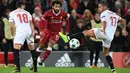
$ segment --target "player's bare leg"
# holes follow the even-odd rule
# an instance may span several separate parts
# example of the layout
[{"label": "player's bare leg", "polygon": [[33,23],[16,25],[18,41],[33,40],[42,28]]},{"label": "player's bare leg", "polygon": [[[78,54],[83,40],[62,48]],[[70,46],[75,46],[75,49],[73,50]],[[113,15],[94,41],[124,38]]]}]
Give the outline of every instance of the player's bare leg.
[{"label": "player's bare leg", "polygon": [[21,48],[22,44],[15,44],[13,45],[14,47],[14,52],[13,52],[15,64],[16,64],[16,67],[12,73],[20,73],[21,69],[20,68],[20,57],[19,52]]},{"label": "player's bare leg", "polygon": [[68,43],[70,39],[75,38],[80,39],[86,37],[95,37],[94,32],[91,28],[90,30],[86,30],[82,32],[77,33],[69,36],[62,34],[64,33],[59,32],[60,37],[64,40],[65,43]]},{"label": "player's bare leg", "polygon": [[48,46],[46,50],[45,51],[44,55],[43,55],[40,63],[38,64],[40,65],[44,64],[43,63],[47,58],[50,54],[52,50],[53,45],[56,43],[55,41],[51,40],[48,42]]},{"label": "player's bare leg", "polygon": [[89,37],[95,37],[96,39],[94,32],[94,30],[92,29],[88,30],[83,31],[84,36]]},{"label": "player's bare leg", "polygon": [[103,54],[104,52],[104,56],[105,56],[108,63],[111,69],[112,73],[117,73],[114,68],[113,62],[111,56],[109,54],[109,48],[104,47]]},{"label": "player's bare leg", "polygon": [[33,61],[33,65],[32,70],[35,72],[37,72],[37,56],[36,52],[34,48],[34,43],[30,43],[28,46],[31,54],[32,56]]}]

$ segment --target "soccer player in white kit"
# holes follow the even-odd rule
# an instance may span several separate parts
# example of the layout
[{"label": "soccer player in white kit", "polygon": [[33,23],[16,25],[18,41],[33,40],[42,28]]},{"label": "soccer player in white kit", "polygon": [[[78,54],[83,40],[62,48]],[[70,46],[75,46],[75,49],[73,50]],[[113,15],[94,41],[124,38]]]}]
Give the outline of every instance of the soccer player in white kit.
[{"label": "soccer player in white kit", "polygon": [[115,32],[117,27],[117,23],[120,22],[121,25],[122,23],[122,34],[125,36],[129,35],[128,34],[126,30],[126,26],[124,20],[119,16],[115,13],[111,11],[108,10],[108,6],[106,2],[100,2],[98,8],[99,12],[101,13],[100,16],[103,27],[101,28],[95,28],[88,30],[82,31],[84,32],[77,33],[73,35],[68,36],[61,33],[59,33],[59,34],[64,41],[67,42],[69,42],[67,41],[73,38],[77,38],[78,39],[82,38],[86,36],[91,37],[95,37],[96,39],[100,39],[102,40],[104,51],[103,49],[104,55],[105,56],[108,63],[111,69],[112,73],[117,73],[114,68],[113,62],[111,57],[109,55],[109,49],[111,45],[111,43],[114,37]]},{"label": "soccer player in white kit", "polygon": [[[9,16],[9,20],[11,27],[11,31],[12,35],[14,35],[14,41],[13,40],[14,46],[13,44],[14,48],[14,60],[16,65],[16,69],[11,73],[19,73],[21,71],[20,68],[20,57],[19,52],[21,48],[22,44],[23,45],[25,41],[26,40],[30,51],[33,59],[34,70],[32,71],[37,72],[37,57],[34,47],[34,36],[33,38],[34,31],[34,27],[32,21],[32,17],[30,13],[25,10],[24,11],[25,5],[25,3],[21,1],[18,1],[16,4],[17,9],[11,12]],[[13,27],[16,27],[16,32],[15,35],[14,32],[15,28]]]}]

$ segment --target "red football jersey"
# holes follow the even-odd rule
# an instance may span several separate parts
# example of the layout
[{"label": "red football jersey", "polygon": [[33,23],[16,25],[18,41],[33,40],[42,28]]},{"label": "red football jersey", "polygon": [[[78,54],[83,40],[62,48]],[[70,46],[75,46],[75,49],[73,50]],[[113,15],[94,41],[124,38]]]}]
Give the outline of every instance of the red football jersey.
[{"label": "red football jersey", "polygon": [[42,18],[42,20],[46,20],[47,23],[44,28],[44,32],[48,33],[51,32],[60,32],[62,27],[62,22],[68,18],[67,13],[63,12],[65,11],[60,10],[60,12],[56,14],[54,12],[51,8],[50,10],[49,10],[46,12],[44,14]]}]

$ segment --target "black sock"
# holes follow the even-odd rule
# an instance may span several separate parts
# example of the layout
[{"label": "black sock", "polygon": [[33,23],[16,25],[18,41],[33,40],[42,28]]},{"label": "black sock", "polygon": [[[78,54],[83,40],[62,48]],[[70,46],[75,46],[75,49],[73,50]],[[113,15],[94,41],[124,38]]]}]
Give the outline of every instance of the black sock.
[{"label": "black sock", "polygon": [[106,59],[112,71],[113,69],[114,71],[114,67],[112,59],[109,55],[107,57],[106,55]]},{"label": "black sock", "polygon": [[99,57],[100,51],[101,50],[95,47],[96,51],[95,61],[94,65],[98,66],[97,65],[97,62]]},{"label": "black sock", "polygon": [[97,66],[97,62],[99,57],[99,54],[96,54],[95,59],[95,61],[94,65]]},{"label": "black sock", "polygon": [[30,51],[33,59],[33,64],[36,69],[37,69],[37,55],[35,50],[31,50],[33,51]]},{"label": "black sock", "polygon": [[20,69],[20,59],[19,50],[15,49],[14,50],[14,54],[13,52],[14,58],[14,59],[16,66],[18,69],[19,71]]},{"label": "black sock", "polygon": [[8,64],[8,49],[9,49],[7,44],[2,44],[3,46],[4,56],[4,60],[6,67]]},{"label": "black sock", "polygon": [[69,39],[76,38],[76,39],[80,39],[85,37],[83,33],[81,32],[74,34],[69,36]]},{"label": "black sock", "polygon": [[93,63],[93,58],[94,52],[92,50],[90,53],[90,64],[92,67]]},{"label": "black sock", "polygon": [[8,66],[8,52],[6,50],[4,53],[4,57],[5,65]]}]

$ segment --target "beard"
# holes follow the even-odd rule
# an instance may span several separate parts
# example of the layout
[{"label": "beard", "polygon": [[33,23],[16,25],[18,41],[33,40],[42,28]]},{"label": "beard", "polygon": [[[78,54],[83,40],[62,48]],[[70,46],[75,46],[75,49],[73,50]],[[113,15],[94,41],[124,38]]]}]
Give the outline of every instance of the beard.
[{"label": "beard", "polygon": [[56,9],[54,9],[54,11],[56,14],[61,10]]}]

